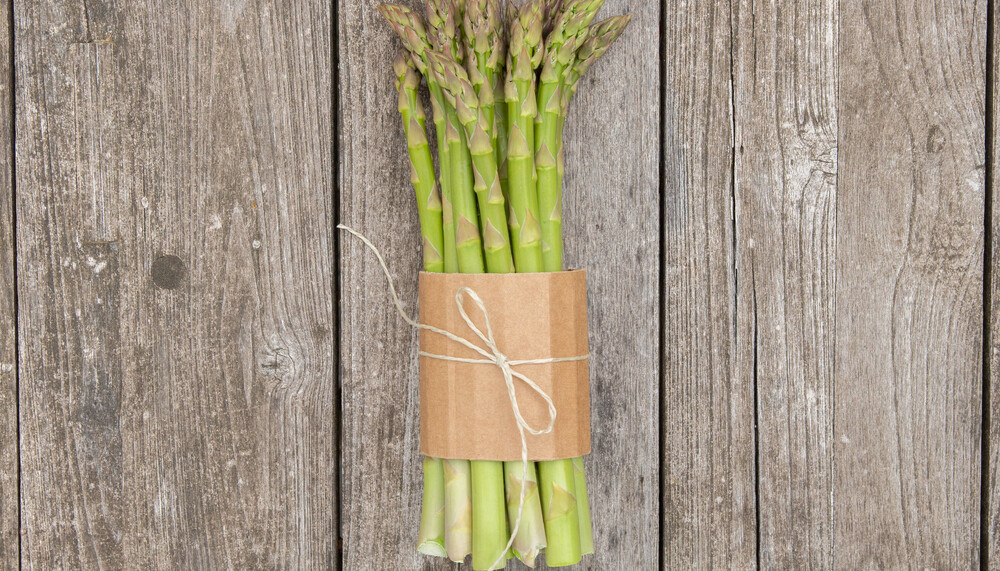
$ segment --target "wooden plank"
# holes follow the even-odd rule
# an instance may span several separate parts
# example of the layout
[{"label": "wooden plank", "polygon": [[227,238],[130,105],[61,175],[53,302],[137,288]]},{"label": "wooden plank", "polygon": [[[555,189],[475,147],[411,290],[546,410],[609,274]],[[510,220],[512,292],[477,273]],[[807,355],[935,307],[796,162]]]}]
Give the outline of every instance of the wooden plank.
[{"label": "wooden plank", "polygon": [[736,5],[734,39],[736,221],[738,338],[744,364],[752,363],[757,392],[759,544],[759,567],[766,569],[828,569],[834,565],[831,497],[833,473],[833,422],[834,312],[836,271],[837,49],[838,2],[831,0],[768,2],[745,0]]},{"label": "wooden plank", "polygon": [[933,1],[897,4],[844,0],[840,8],[839,157],[837,205],[837,281],[835,382],[834,558],[837,568],[970,568],[979,566],[981,397],[983,309],[985,62],[986,3]]},{"label": "wooden plank", "polygon": [[[397,317],[386,291],[385,280],[377,263],[357,240],[343,238],[340,245],[342,434],[341,441],[341,527],[344,569],[447,569],[453,565],[419,555],[416,550],[422,487],[422,461],[418,447],[418,390],[414,332]],[[396,104],[392,61],[400,44],[375,8],[382,0],[338,1],[340,77],[340,221],[367,234],[378,246],[394,274],[404,306],[415,313],[417,272],[421,269],[420,236],[405,155],[406,148]]]},{"label": "wooden plank", "polygon": [[[659,6],[616,1],[607,3],[606,15],[632,10],[635,18],[624,38],[593,71],[578,95],[567,128],[566,232],[569,264],[589,268],[593,362],[594,456],[587,459],[598,553],[580,568],[649,568],[657,565],[658,412],[657,408],[658,218],[647,210],[637,217],[636,205],[657,204],[658,62],[647,54],[655,53],[659,27]],[[385,291],[384,279],[373,258],[354,239],[343,242],[341,251],[343,306],[341,337],[344,428],[342,445],[344,568],[443,568],[451,565],[417,555],[415,545],[422,487],[418,443],[415,334],[395,316]],[[390,65],[398,43],[375,10],[378,1],[341,2],[341,100],[343,155],[341,215],[344,222],[366,233],[378,244],[396,277],[405,306],[414,309],[420,243]],[[621,466],[628,466],[630,478],[621,478]]]},{"label": "wooden plank", "polygon": [[997,32],[1000,21],[1000,11],[993,8],[988,16],[992,18],[990,43],[991,51],[987,55],[993,83],[987,85],[989,134],[993,138],[986,141],[990,169],[987,181],[993,219],[984,222],[991,225],[991,251],[989,289],[990,308],[988,338],[990,343],[987,358],[989,377],[988,410],[984,411],[989,422],[986,433],[988,458],[983,458],[987,489],[983,491],[986,510],[983,514],[987,520],[982,522],[984,566],[1000,561],[1000,197],[1000,146],[997,141],[1000,136],[1000,116],[997,112],[1000,107],[1000,92],[997,88],[997,79],[1000,75],[1000,52],[997,48]]},{"label": "wooden plank", "polygon": [[564,200],[567,267],[588,268],[590,345],[591,349],[592,454],[585,459],[594,525],[596,555],[585,559],[582,569],[655,569],[659,564],[660,341],[660,213],[653,207],[659,203],[660,93],[660,64],[656,55],[660,34],[660,7],[657,2],[607,1],[600,17],[631,12],[633,19],[624,35],[585,78],[569,112],[565,136],[566,186]]},{"label": "wooden plank", "polygon": [[336,568],[334,334],[332,293],[331,18],[328,4],[302,0],[275,5],[263,1],[229,4],[135,2],[116,6],[92,2],[15,2],[18,88],[17,158],[21,352],[23,565],[34,568]]},{"label": "wooden plank", "polygon": [[754,407],[752,355],[736,351],[745,342],[739,339],[735,316],[745,309],[737,305],[737,276],[735,267],[732,162],[733,138],[731,36],[731,7],[729,1],[664,1],[664,39],[663,180],[665,281],[663,390],[663,560],[665,568],[748,569],[756,567],[754,459]]},{"label": "wooden plank", "polygon": [[0,569],[17,569],[19,558],[19,493],[18,470],[16,322],[15,294],[16,282],[15,276],[12,159],[12,132],[13,124],[11,54],[13,36],[10,26],[10,3],[3,3],[0,7]]}]

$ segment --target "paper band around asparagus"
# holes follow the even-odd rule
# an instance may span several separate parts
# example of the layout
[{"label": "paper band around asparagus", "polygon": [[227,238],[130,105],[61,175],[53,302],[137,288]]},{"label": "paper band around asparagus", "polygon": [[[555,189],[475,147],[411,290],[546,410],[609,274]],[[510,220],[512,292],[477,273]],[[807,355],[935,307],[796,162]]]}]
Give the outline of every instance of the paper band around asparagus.
[{"label": "paper band around asparagus", "polygon": [[[538,436],[548,434],[553,430],[557,416],[557,411],[551,397],[529,377],[515,370],[519,366],[551,364],[589,360],[590,355],[524,360],[512,360],[497,347],[487,307],[475,291],[467,287],[460,288],[455,297],[457,309],[464,322],[482,344],[477,344],[454,333],[421,323],[409,316],[403,308],[387,265],[378,248],[359,232],[342,224],[337,227],[359,238],[376,256],[387,280],[390,296],[399,315],[411,327],[440,335],[481,355],[481,359],[462,358],[419,351],[419,355],[428,358],[463,363],[494,366],[500,369],[505,383],[521,441],[522,481],[528,477],[528,457],[527,434]],[[522,416],[514,382],[516,378],[547,403],[549,421],[545,428],[534,428]],[[560,486],[547,491],[543,488],[541,494],[543,505],[549,505],[545,517],[563,518],[568,511],[563,506],[569,501],[566,495],[559,492]],[[506,559],[506,553],[511,549],[520,527],[527,495],[527,487],[522,485],[519,493],[518,512],[506,546],[488,569],[494,569]],[[479,328],[464,308],[467,297],[482,315],[484,328]],[[539,470],[550,463],[554,469],[560,469],[561,463],[539,462]],[[572,460],[567,460],[570,472],[567,476],[575,485],[575,476],[572,472]],[[565,540],[579,543],[579,536]],[[551,555],[551,544],[547,549],[547,562]],[[566,479],[556,476],[553,481],[561,482]],[[563,565],[552,561],[548,562],[553,565]]]}]

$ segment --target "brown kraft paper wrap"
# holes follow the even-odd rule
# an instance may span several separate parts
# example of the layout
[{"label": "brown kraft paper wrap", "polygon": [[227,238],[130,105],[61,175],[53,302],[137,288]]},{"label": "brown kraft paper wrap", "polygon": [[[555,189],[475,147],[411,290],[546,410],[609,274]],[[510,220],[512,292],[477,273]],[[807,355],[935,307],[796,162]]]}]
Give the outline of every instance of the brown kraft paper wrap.
[{"label": "brown kraft paper wrap", "polygon": [[[588,354],[586,271],[525,274],[420,274],[419,301],[421,323],[447,331],[484,348],[484,342],[467,326],[459,311],[455,296],[462,287],[470,288],[483,300],[498,348],[510,361],[582,357]],[[420,356],[421,452],[427,456],[450,459],[519,461],[521,457],[521,441],[502,370],[496,364],[471,364]],[[530,378],[551,397],[558,413],[552,432],[536,436],[526,432],[528,459],[536,461],[581,457],[590,453],[589,361],[585,360],[552,363],[515,365],[512,369]],[[513,380],[522,416],[533,429],[544,429],[549,423],[548,407],[543,398],[517,378]],[[437,333],[421,329],[420,349],[423,353],[460,358],[483,359],[482,355]],[[468,294],[463,307],[474,324],[486,334],[485,317]]]}]

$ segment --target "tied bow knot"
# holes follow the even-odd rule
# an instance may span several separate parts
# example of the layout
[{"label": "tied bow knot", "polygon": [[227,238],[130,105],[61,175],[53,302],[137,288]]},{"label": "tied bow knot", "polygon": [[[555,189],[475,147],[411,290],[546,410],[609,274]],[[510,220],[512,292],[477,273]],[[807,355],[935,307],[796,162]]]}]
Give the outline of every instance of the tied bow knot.
[{"label": "tied bow knot", "polygon": [[[456,304],[462,318],[468,327],[484,345],[480,346],[451,332],[429,325],[420,323],[410,317],[403,308],[387,265],[379,250],[362,234],[342,224],[337,227],[348,232],[361,240],[377,257],[389,286],[390,295],[401,318],[412,327],[441,335],[481,355],[482,359],[463,358],[420,351],[419,356],[446,361],[474,364],[495,365],[502,373],[520,437],[521,447],[522,479],[527,479],[528,454],[526,432],[538,436],[552,432],[557,416],[557,410],[550,395],[528,377],[513,368],[517,367],[589,360],[589,354],[576,357],[536,359],[530,360],[512,360],[499,349],[493,331],[486,306],[478,294],[469,287],[460,287],[455,296]],[[522,382],[546,402],[548,409],[549,421],[545,428],[539,429],[532,427],[522,416],[514,382],[515,378]],[[495,570],[506,558],[506,554],[511,548],[519,529],[526,500],[526,486],[521,486],[517,516],[508,543],[498,559],[489,567]],[[465,296],[469,297],[482,314],[486,331],[478,327],[465,310]]]}]

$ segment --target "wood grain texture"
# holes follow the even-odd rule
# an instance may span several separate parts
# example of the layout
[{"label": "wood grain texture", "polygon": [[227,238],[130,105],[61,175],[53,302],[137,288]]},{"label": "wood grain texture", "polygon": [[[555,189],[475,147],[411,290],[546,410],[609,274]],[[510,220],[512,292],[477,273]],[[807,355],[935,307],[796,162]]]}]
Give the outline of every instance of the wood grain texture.
[{"label": "wood grain texture", "polygon": [[[415,333],[392,310],[384,278],[375,258],[355,238],[340,238],[342,440],[341,444],[343,568],[349,569],[452,569],[451,563],[419,555],[416,550],[422,487],[422,459],[419,453],[418,386]],[[421,269],[420,236],[409,170],[391,63],[400,44],[375,8],[382,0],[339,1],[340,129],[340,221],[366,234],[379,247],[393,273],[405,307],[416,314],[417,273]]]},{"label": "wood grain texture", "polygon": [[[587,461],[598,555],[585,559],[582,569],[649,568],[657,566],[658,489],[658,252],[657,177],[659,66],[655,54],[659,29],[659,7],[654,3],[609,1],[602,15],[630,12],[635,18],[626,34],[584,82],[572,108],[566,132],[566,208],[567,264],[589,269],[592,362],[593,454]],[[345,239],[341,249],[343,306],[342,329],[344,567],[373,569],[450,568],[451,564],[417,555],[415,549],[422,485],[418,445],[416,337],[390,308],[383,277],[374,259],[357,240]],[[377,243],[397,279],[405,305],[415,311],[420,242],[390,64],[398,43],[375,9],[378,1],[341,2],[342,219]]]},{"label": "wood grain texture", "polygon": [[623,36],[585,77],[569,111],[565,136],[564,230],[566,238],[566,267],[588,269],[590,346],[591,352],[592,454],[585,458],[593,518],[596,555],[586,558],[580,569],[655,569],[659,564],[659,537],[660,321],[660,214],[655,205],[659,205],[660,92],[660,64],[652,55],[658,49],[661,7],[655,2],[608,0],[599,17],[628,13],[634,18]]},{"label": "wood grain texture", "polygon": [[12,129],[13,125],[11,52],[13,36],[10,26],[10,3],[3,3],[0,7],[0,569],[17,569],[19,560],[19,510],[16,334],[15,290],[16,286],[14,248],[15,235],[13,201]]},{"label": "wood grain texture", "polygon": [[996,84],[1000,74],[1000,52],[997,48],[997,38],[1000,22],[1000,10],[991,10],[992,23],[990,43],[992,50],[987,55],[992,74],[992,85],[988,85],[988,120],[991,130],[987,133],[992,136],[992,140],[987,140],[987,148],[991,154],[986,158],[990,163],[990,178],[987,182],[992,204],[992,219],[984,222],[992,226],[991,238],[990,283],[991,288],[989,292],[990,308],[988,337],[989,341],[987,363],[990,376],[988,380],[989,392],[987,396],[990,407],[988,412],[988,458],[983,458],[983,469],[989,471],[986,475],[987,490],[983,490],[986,520],[982,522],[985,560],[983,564],[996,566],[1000,559],[1000,207],[1000,140],[1000,115],[996,114],[1000,106],[1000,90]]},{"label": "wood grain texture", "polygon": [[665,281],[663,389],[663,558],[665,569],[748,569],[756,567],[756,538],[754,468],[754,405],[752,356],[736,351],[745,341],[738,338],[736,316],[747,309],[737,304],[737,280],[734,241],[732,69],[731,51],[732,11],[729,1],[664,1],[664,34],[663,187]]},{"label": "wood grain texture", "polygon": [[23,563],[26,568],[98,569],[209,568],[336,568],[334,330],[332,293],[331,18],[328,4],[303,0],[288,2],[163,3],[152,0],[115,5],[98,2],[16,2],[18,97],[17,150],[21,381]]},{"label": "wood grain texture", "polygon": [[817,0],[775,2],[744,0],[734,7],[734,48],[736,223],[738,349],[744,366],[752,363],[752,371],[740,371],[756,380],[758,445],[759,564],[762,569],[830,569],[834,563],[831,501],[833,470],[833,419],[834,317],[836,258],[837,87],[837,1]]},{"label": "wood grain texture", "polygon": [[897,3],[844,0],[840,6],[839,159],[837,205],[837,276],[835,377],[834,564],[841,569],[894,568],[965,569],[979,566],[981,396],[983,311],[985,60],[986,2]]}]

